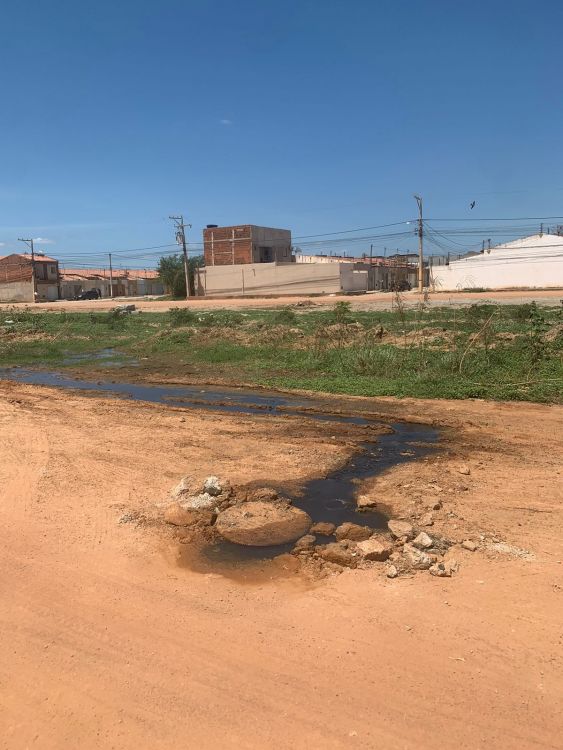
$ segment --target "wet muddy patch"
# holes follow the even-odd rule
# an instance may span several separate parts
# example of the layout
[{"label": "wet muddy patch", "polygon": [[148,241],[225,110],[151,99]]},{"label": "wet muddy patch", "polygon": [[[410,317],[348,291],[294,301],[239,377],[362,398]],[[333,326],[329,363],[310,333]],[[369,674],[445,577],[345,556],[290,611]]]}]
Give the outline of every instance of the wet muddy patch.
[{"label": "wet muddy patch", "polygon": [[[326,424],[339,437],[354,445],[353,453],[342,466],[323,476],[314,476],[315,470],[311,467],[312,478],[297,486],[287,484],[281,477],[270,483],[276,493],[275,502],[284,503],[306,514],[310,521],[296,547],[295,538],[276,544],[235,543],[217,532],[215,524],[218,515],[228,507],[249,501],[244,492],[217,508],[213,496],[204,514],[178,523],[173,535],[176,544],[175,561],[178,566],[205,573],[213,572],[235,578],[272,575],[293,574],[301,565],[355,567],[359,559],[388,559],[390,539],[388,527],[389,516],[382,497],[361,506],[360,501],[362,483],[398,465],[419,460],[434,450],[439,434],[435,428],[425,425],[396,422],[389,424],[357,414],[322,411],[318,401],[313,398],[235,388],[139,384],[129,382],[89,381],[58,372],[20,368],[0,369],[0,376],[21,382],[95,393],[182,408],[266,418],[273,416],[296,417]],[[329,527],[330,531],[315,532],[319,524]],[[407,544],[415,537],[410,535],[399,542]],[[409,547],[406,552],[416,556],[417,552]],[[439,541],[430,540],[436,551]],[[386,548],[378,552],[378,543]],[[178,514],[187,510],[178,508]]]},{"label": "wet muddy patch", "polygon": [[[338,537],[338,531],[347,525],[366,529],[364,539],[378,533],[388,534],[389,515],[386,511],[384,497],[375,501],[373,507],[363,510],[357,506],[362,483],[395,466],[420,459],[434,451],[439,432],[433,428],[422,425],[396,423],[386,426],[386,434],[380,435],[377,441],[360,442],[352,456],[344,465],[324,476],[312,478],[296,489],[286,487],[283,482],[272,482],[273,488],[294,506],[308,514],[313,524],[308,534],[315,536],[312,544],[317,554],[325,546],[334,544]],[[282,544],[263,546],[236,544],[213,534],[207,540],[205,534],[180,531],[176,560],[178,565],[202,573],[215,572],[237,579],[245,579],[294,575],[309,550],[303,550],[301,560],[295,558],[296,547],[295,540]],[[322,533],[316,533],[315,529],[324,526],[326,530]],[[314,572],[318,574],[323,566],[319,564]],[[247,499],[243,493],[242,503]]]},{"label": "wet muddy patch", "polygon": [[114,348],[106,348],[94,352],[72,353],[66,353],[62,362],[63,366],[82,365],[86,365],[90,364],[105,367],[113,367],[117,368],[130,367],[138,367],[139,365],[136,359]]}]

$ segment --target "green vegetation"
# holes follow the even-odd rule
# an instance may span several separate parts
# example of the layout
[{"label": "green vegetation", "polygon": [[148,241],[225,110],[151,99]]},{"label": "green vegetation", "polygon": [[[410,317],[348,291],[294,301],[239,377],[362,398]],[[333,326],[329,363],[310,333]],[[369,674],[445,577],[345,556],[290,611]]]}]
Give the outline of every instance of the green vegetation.
[{"label": "green vegetation", "polygon": [[[112,352],[102,361],[94,355],[101,350],[114,349],[116,361],[135,358],[139,364],[135,371],[149,379],[164,370],[184,377],[191,371],[212,381],[221,378],[236,383],[372,396],[383,395],[447,398],[483,398],[557,402],[563,401],[563,308],[539,308],[535,304],[498,306],[478,303],[464,308],[405,307],[401,295],[396,295],[394,311],[374,312],[354,312],[348,303],[339,303],[331,309],[288,308],[264,310],[197,312],[182,308],[163,313],[120,314],[116,313],[71,313],[11,311],[0,313],[0,366],[21,365],[99,369],[111,362]],[[136,377],[125,369],[121,377]],[[114,366],[112,378],[120,373]],[[70,355],[85,355],[80,360]]]},{"label": "green vegetation", "polygon": [[[175,255],[161,257],[158,264],[158,272],[161,280],[174,298],[186,298],[186,283],[183,257],[180,253]],[[197,268],[203,265],[203,255],[193,256],[188,259],[188,271],[191,295],[195,294],[195,272]]]}]

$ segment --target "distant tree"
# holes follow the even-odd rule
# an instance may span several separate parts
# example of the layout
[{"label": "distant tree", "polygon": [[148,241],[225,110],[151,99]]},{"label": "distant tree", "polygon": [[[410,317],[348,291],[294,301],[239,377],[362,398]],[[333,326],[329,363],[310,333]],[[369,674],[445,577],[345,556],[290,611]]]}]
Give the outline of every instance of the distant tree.
[{"label": "distant tree", "polygon": [[[160,258],[157,269],[159,277],[170,294],[174,297],[185,298],[186,292],[183,257],[180,253],[169,256],[164,256]],[[188,270],[190,282],[190,294],[195,295],[195,270],[203,265],[203,255],[197,256],[193,256],[188,259]]]}]

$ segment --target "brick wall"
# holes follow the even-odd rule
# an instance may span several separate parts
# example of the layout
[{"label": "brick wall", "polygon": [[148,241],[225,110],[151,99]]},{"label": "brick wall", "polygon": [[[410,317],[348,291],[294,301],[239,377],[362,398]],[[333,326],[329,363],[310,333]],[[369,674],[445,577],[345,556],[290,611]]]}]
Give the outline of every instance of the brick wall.
[{"label": "brick wall", "polygon": [[204,254],[206,266],[221,265],[247,264],[252,262],[252,233],[250,225],[239,225],[241,226],[209,228],[204,229]]},{"label": "brick wall", "polygon": [[203,230],[205,266],[240,265],[261,262],[273,262],[288,263],[294,261],[291,245],[291,231],[253,225],[239,225],[226,227],[211,227]]}]

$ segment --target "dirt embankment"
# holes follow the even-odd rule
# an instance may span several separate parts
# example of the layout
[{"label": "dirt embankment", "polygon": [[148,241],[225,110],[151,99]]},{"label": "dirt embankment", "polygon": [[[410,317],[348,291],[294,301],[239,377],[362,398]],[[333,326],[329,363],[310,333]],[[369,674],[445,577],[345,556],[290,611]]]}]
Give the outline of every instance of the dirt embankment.
[{"label": "dirt embankment", "polygon": [[[397,516],[442,500],[434,525],[488,540],[476,553],[459,549],[460,570],[451,580],[424,575],[390,580],[376,570],[350,570],[315,583],[280,568],[273,576],[203,574],[178,566],[178,546],[160,520],[157,506],[180,476],[190,473],[227,475],[235,483],[282,481],[295,484],[333,469],[351,453],[352,434],[301,418],[228,416],[105,399],[0,383],[0,520],[3,535],[0,555],[2,639],[0,643],[0,732],[5,748],[206,748],[418,748],[557,750],[561,741],[563,581],[562,408],[521,404],[346,399],[350,408],[450,425],[438,454],[388,471],[361,489],[378,494]],[[467,464],[471,474],[459,473],[460,463]]]}]

